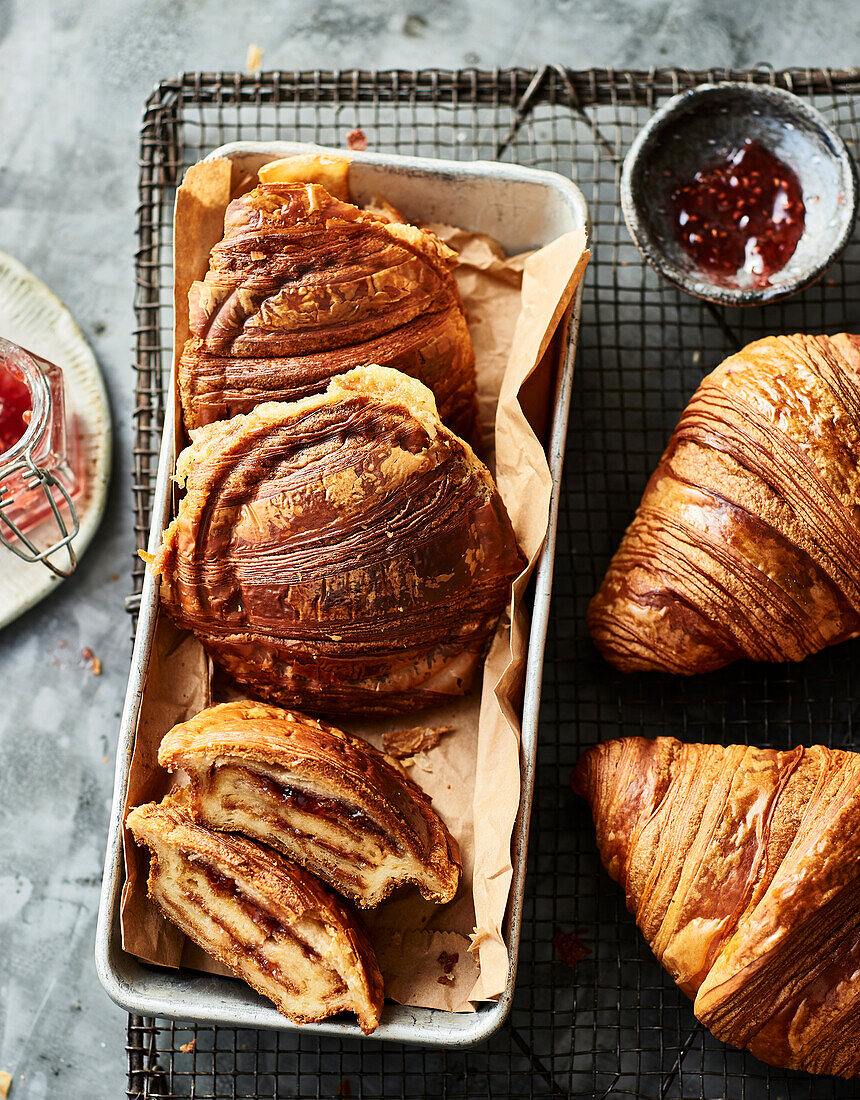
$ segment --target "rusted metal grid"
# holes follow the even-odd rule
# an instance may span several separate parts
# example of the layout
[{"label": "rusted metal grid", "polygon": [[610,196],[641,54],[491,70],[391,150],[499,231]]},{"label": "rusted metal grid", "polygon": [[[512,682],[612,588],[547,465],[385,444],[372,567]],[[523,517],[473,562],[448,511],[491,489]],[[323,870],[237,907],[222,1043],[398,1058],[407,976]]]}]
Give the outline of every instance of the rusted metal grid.
[{"label": "rusted metal grid", "polygon": [[[801,743],[856,744],[858,642],[837,647],[795,666],[738,666],[696,679],[617,675],[593,652],[583,614],[681,409],[705,370],[751,339],[774,332],[857,330],[860,318],[860,248],[856,237],[823,280],[787,302],[741,311],[720,310],[692,300],[663,282],[643,263],[623,224],[617,195],[621,160],[636,131],[665,97],[709,78],[778,83],[811,100],[857,150],[860,71],[795,70],[788,72],[570,71],[548,66],[538,71],[223,73],[188,74],[158,86],[146,107],[141,139],[133,508],[138,547],[146,544],[171,343],[171,234],[174,188],[185,167],[226,141],[280,138],[344,147],[350,130],[362,128],[372,149],[453,159],[496,158],[560,172],[577,181],[591,207],[595,253],[588,272],[562,498],[551,628],[544,677],[539,754],[517,995],[509,1021],[488,1043],[470,1051],[450,1052],[128,1018],[129,1097],[361,1097],[368,1098],[565,1097],[708,1098],[839,1098],[859,1095],[849,1083],[774,1070],[710,1037],[645,946],[616,889],[599,866],[589,816],[568,789],[569,772],[583,747],[621,733],[779,746]],[[554,956],[554,931],[574,928],[590,953],[573,970]],[[140,564],[134,567],[134,592],[140,592]]]}]

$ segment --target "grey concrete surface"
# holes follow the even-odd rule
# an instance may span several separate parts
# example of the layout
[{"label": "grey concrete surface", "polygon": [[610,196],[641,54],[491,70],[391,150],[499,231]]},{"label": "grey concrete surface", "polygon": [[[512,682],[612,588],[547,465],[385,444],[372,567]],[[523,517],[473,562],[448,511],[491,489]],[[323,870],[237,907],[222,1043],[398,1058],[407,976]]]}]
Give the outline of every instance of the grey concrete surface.
[{"label": "grey concrete surface", "polygon": [[[91,340],[106,376],[117,430],[115,476],[105,524],[75,577],[46,602],[0,634],[0,1069],[13,1073],[12,1100],[119,1097],[124,1094],[124,1015],[109,1002],[95,979],[92,949],[113,769],[113,754],[129,656],[129,626],[123,608],[132,548],[129,480],[133,258],[137,128],[144,101],[153,83],[183,69],[242,69],[250,42],[264,48],[264,67],[487,67],[561,62],[575,67],[677,64],[690,66],[771,64],[848,66],[859,63],[860,6],[853,0],[603,0],[326,0],[0,0],[0,70],[2,113],[0,165],[0,247],[19,257],[66,301]],[[94,677],[79,654],[87,646],[103,661],[102,676]]]}]

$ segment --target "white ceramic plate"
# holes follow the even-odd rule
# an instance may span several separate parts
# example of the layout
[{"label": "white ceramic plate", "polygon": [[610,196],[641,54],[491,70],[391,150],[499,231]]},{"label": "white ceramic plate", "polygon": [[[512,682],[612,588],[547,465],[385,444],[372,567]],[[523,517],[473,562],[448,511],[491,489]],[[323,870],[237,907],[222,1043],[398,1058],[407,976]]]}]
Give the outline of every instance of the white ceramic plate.
[{"label": "white ceramic plate", "polygon": [[[76,502],[81,529],[72,543],[79,559],[90,543],[104,513],[111,460],[111,425],[108,401],[101,373],[93,353],[69,311],[47,286],[34,276],[16,259],[0,251],[0,335],[55,363],[64,373],[67,408],[74,408],[81,430],[82,463],[89,475],[84,497]],[[61,580],[40,563],[26,563],[0,543],[0,629],[43,599]],[[35,528],[34,541],[39,545],[48,544],[50,522]]]}]

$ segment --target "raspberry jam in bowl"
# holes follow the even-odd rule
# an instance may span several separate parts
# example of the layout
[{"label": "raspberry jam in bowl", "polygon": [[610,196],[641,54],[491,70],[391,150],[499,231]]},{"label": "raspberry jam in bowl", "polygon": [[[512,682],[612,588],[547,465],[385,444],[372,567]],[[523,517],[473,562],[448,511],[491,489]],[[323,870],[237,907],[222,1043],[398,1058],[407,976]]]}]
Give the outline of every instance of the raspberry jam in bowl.
[{"label": "raspberry jam in bowl", "polygon": [[842,139],[816,110],[787,91],[768,85],[724,83],[699,86],[670,99],[639,132],[624,161],[621,184],[622,209],[631,235],[648,262],[665,278],[690,294],[724,305],[756,305],[788,296],[819,278],[837,257],[849,239],[857,214],[858,192],[855,165]]},{"label": "raspberry jam in bowl", "polygon": [[79,529],[75,501],[83,488],[80,441],[74,419],[67,418],[63,377],[60,367],[0,337],[0,543],[27,562],[41,563],[59,576],[67,576],[76,568],[72,540]]}]

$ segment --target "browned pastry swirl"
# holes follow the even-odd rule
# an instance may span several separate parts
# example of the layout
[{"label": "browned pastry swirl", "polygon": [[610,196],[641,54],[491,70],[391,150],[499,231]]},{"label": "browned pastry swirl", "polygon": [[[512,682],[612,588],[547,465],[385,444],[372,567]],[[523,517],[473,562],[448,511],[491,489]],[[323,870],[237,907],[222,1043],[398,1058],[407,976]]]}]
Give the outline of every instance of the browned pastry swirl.
[{"label": "browned pastry swirl", "polygon": [[487,469],[438,419],[430,392],[418,382],[388,368],[368,367],[334,378],[325,394],[292,404],[268,403],[243,416],[199,429],[176,467],[188,490],[153,566],[163,574],[162,600],[175,621],[197,635],[220,666],[255,695],[314,713],[392,712],[440,703],[468,690],[523,563],[507,513]]},{"label": "browned pastry swirl", "polygon": [[453,272],[457,255],[430,232],[358,208],[332,196],[317,183],[266,183],[233,201],[226,211],[224,239],[213,248],[205,280],[193,284],[189,296],[191,336],[182,354],[177,374],[186,427],[190,428],[250,411],[256,404],[270,400],[291,401],[323,390],[333,376],[370,362],[391,366],[417,378],[433,390],[443,422],[471,442],[478,438],[474,354]]},{"label": "browned pastry swirl", "polygon": [[718,1038],[777,1066],[848,1077],[860,1075],[860,754],[817,747],[778,751],[735,746],[684,744],[672,738],[629,738],[596,745],[581,758],[573,775],[573,788],[591,803],[601,858],[608,872],[624,888],[627,904],[655,955],[694,1003],[695,1014]]},{"label": "browned pastry swirl", "polygon": [[139,844],[146,844],[151,853],[148,893],[167,917],[209,954],[273,1002],[284,1015],[298,1024],[322,1019],[343,1011],[355,1012],[365,1034],[375,1030],[382,1012],[383,984],[372,946],[356,915],[308,873],[270,849],[239,836],[214,833],[188,818],[179,803],[169,799],[135,808],[125,822]]},{"label": "browned pastry swirl", "polygon": [[181,769],[191,777],[185,805],[194,818],[209,827],[248,835],[282,851],[365,909],[376,906],[400,885],[415,884],[427,900],[443,903],[453,899],[460,879],[459,849],[422,789],[367,742],[305,716],[260,703],[239,700],[210,707],[166,733],[158,752],[159,763],[171,771]]},{"label": "browned pastry swirl", "polygon": [[661,670],[687,674],[715,669],[739,658],[767,661],[796,661],[860,632],[860,337],[842,334],[833,337],[796,335],[765,338],[749,345],[705,378],[683,414],[587,615],[591,634],[604,656],[621,670]]}]

